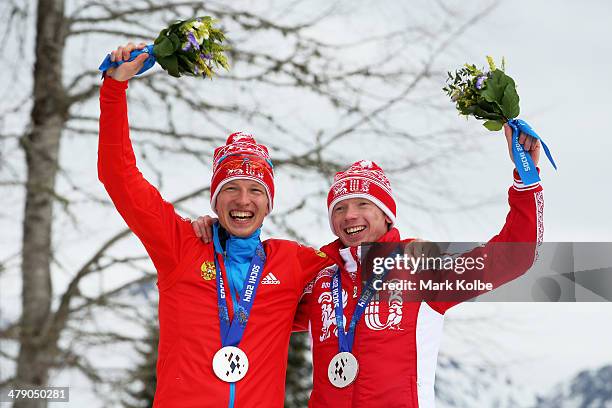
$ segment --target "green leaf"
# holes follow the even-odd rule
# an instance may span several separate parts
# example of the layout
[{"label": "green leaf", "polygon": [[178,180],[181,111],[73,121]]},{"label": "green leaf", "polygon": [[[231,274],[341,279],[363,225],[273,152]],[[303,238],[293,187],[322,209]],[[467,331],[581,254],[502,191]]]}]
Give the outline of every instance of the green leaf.
[{"label": "green leaf", "polygon": [[472,115],[473,115],[478,119],[501,120],[503,121],[503,115],[498,113],[487,111],[476,105],[472,105],[469,109]]},{"label": "green leaf", "polygon": [[167,37],[163,37],[158,44],[154,45],[153,53],[157,59],[163,58],[172,55],[175,50],[171,40]]},{"label": "green leaf", "polygon": [[158,59],[159,64],[172,76],[176,77],[180,77],[178,65],[178,60],[176,55],[169,55],[171,56],[166,56]]},{"label": "green leaf", "polygon": [[229,71],[230,67],[225,56],[221,54],[215,57],[215,62],[216,62],[221,65],[224,69]]},{"label": "green leaf", "polygon": [[505,89],[508,83],[508,77],[501,70],[496,70],[491,73],[491,77],[487,79],[485,89],[481,92],[481,96],[488,102],[496,102],[500,104],[504,94]]},{"label": "green leaf", "polygon": [[181,20],[177,20],[175,21],[169,25],[168,30],[171,31],[177,31],[182,24],[187,23],[192,20],[189,20],[185,22]]},{"label": "green leaf", "polygon": [[174,48],[174,52],[175,51],[180,48],[181,44],[181,42],[178,35],[174,33],[173,33],[168,36]]},{"label": "green leaf", "polygon": [[485,100],[479,97],[477,105],[484,110],[488,112],[500,114],[501,115],[502,114],[501,107],[497,104],[494,102],[488,102]]},{"label": "green leaf", "polygon": [[154,44],[156,45],[160,43],[165,37],[166,39],[166,34],[168,31],[168,29],[166,28],[161,31],[156,39],[155,38]]},{"label": "green leaf", "polygon": [[488,120],[482,124],[486,128],[490,131],[498,131],[502,129],[503,125],[503,123],[499,121],[493,120]]},{"label": "green leaf", "polygon": [[504,93],[501,101],[501,105],[504,116],[509,119],[515,118],[519,115],[520,111],[519,102],[519,97],[516,91],[515,84],[511,77],[507,77],[509,78],[509,82],[504,91]]},{"label": "green leaf", "polygon": [[178,54],[179,62],[183,62],[181,63],[186,67],[188,71],[193,72],[195,67],[195,65],[187,56],[180,54]]}]

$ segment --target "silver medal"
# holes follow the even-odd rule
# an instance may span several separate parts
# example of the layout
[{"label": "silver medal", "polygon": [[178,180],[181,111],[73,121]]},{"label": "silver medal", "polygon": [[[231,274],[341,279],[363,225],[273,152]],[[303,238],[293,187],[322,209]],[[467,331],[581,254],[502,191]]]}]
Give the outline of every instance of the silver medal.
[{"label": "silver medal", "polygon": [[242,350],[233,346],[226,346],[217,351],[213,359],[213,370],[216,376],[223,381],[230,383],[236,382],[242,379],[247,373],[249,366],[248,358]]},{"label": "silver medal", "polygon": [[333,357],[328,367],[328,377],[330,382],[337,388],[344,388],[351,384],[357,376],[358,372],[358,363],[355,357],[349,352],[340,352]]}]

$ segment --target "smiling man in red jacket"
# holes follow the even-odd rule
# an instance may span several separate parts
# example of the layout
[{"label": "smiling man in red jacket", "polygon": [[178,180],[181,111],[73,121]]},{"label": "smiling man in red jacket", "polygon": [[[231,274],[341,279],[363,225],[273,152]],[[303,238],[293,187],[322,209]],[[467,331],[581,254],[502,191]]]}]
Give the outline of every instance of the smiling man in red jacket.
[{"label": "smiling man in red jacket", "polygon": [[[390,184],[382,169],[371,161],[358,161],[344,172],[337,173],[328,195],[329,222],[337,240],[321,248],[336,264],[321,270],[317,276],[306,288],[296,316],[296,330],[310,330],[312,338],[313,368],[313,389],[309,403],[309,407],[384,407],[431,408],[435,406],[434,381],[445,311],[459,302],[404,302],[401,292],[393,294],[384,302],[364,300],[361,280],[360,245],[365,242],[410,242],[401,239],[399,231],[394,227],[396,208]],[[526,247],[534,250],[538,242],[542,242],[543,227],[542,223],[543,205],[542,187],[538,184],[526,186],[522,184],[515,169],[513,186],[509,190],[510,211],[503,229],[488,243],[511,242],[535,243]],[[520,261],[516,258],[495,270],[502,273],[491,278],[502,284],[524,273],[534,261],[536,254],[531,250]],[[521,134],[521,141],[537,165],[539,157],[539,143]],[[476,257],[487,253],[489,245],[470,251],[470,256]],[[505,129],[510,150],[511,130]],[[351,321],[355,321],[355,330],[351,333]],[[344,329],[338,329],[338,322],[343,322]]]},{"label": "smiling man in red jacket", "polygon": [[[129,135],[126,93],[128,82],[140,69],[147,54],[143,54],[131,62],[125,62],[118,68],[108,70],[100,92],[100,126],[98,160],[98,174],[117,209],[127,224],[143,243],[158,272],[160,336],[154,407],[202,408],[207,407],[282,407],[284,403],[284,387],[289,339],[296,308],[305,286],[329,261],[323,253],[291,241],[277,240],[260,241],[261,225],[273,207],[274,190],[273,167],[266,147],[257,143],[252,136],[239,133],[230,135],[226,144],[215,149],[211,185],[211,206],[219,217],[212,242],[205,244],[194,236],[190,221],[178,216],[171,204],[163,200],[156,188],[147,182],[138,170]],[[143,47],[129,44],[112,52],[112,60],[128,61],[131,50]]]}]

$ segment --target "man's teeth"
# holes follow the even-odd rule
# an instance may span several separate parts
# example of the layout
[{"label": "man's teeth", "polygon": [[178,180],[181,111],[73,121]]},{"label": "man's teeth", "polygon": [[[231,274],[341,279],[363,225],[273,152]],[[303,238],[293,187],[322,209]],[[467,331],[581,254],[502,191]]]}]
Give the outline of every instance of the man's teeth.
[{"label": "man's teeth", "polygon": [[244,211],[231,211],[230,214],[231,217],[236,218],[244,219],[253,217],[253,213],[252,212]]},{"label": "man's teeth", "polygon": [[355,227],[350,227],[345,229],[345,232],[348,234],[354,234],[359,232],[365,229],[367,227],[363,226],[353,226]]}]

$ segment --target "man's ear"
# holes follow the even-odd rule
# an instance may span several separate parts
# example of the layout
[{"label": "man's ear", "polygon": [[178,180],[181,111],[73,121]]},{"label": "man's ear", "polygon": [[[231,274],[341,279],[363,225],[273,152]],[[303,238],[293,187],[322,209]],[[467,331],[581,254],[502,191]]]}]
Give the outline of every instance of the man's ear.
[{"label": "man's ear", "polygon": [[385,221],[387,224],[387,228],[388,232],[390,230],[393,223],[390,217],[386,215],[385,216]]},{"label": "man's ear", "polygon": [[271,198],[267,197],[266,207],[266,211],[265,216],[268,216],[270,212],[270,199]]}]

